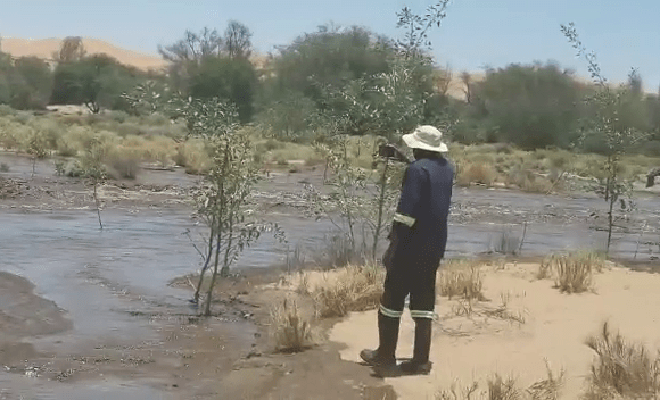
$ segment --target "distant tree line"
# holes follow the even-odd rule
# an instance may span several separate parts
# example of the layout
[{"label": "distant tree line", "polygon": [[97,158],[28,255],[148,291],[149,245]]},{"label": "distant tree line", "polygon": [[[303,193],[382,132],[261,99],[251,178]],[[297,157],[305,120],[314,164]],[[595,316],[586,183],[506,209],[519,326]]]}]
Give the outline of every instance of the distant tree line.
[{"label": "distant tree line", "polygon": [[[40,109],[47,105],[84,104],[94,113],[107,109],[135,112],[122,100],[121,94],[148,80],[159,80],[173,90],[194,98],[219,98],[236,104],[241,124],[257,123],[278,139],[298,141],[319,140],[319,125],[329,120],[323,116],[342,120],[341,130],[356,135],[401,132],[421,123],[444,126],[453,140],[465,143],[506,142],[525,149],[554,147],[568,148],[574,144],[594,110],[582,99],[596,88],[553,62],[524,65],[513,64],[497,69],[488,69],[480,78],[464,72],[454,80],[452,71],[438,66],[424,47],[427,29],[445,14],[440,6],[434,19],[418,20],[403,12],[399,14],[399,26],[413,27],[404,39],[397,41],[357,26],[342,28],[330,24],[321,26],[315,32],[303,34],[255,63],[252,57],[251,31],[238,21],[229,21],[223,33],[206,28],[198,32],[186,31],[181,40],[157,49],[170,64],[165,72],[146,72],[127,66],[104,54],[87,55],[80,37],[67,37],[53,59],[58,64],[52,69],[46,61],[32,57],[14,59],[0,52],[0,103],[19,109]],[[660,94],[647,94],[642,91],[642,76],[632,73],[620,114],[621,121],[632,128],[649,133],[650,142],[638,148],[647,154],[660,156]],[[451,83],[460,83],[464,93],[463,99],[450,96]],[[602,152],[602,142],[585,143],[586,150]]]}]

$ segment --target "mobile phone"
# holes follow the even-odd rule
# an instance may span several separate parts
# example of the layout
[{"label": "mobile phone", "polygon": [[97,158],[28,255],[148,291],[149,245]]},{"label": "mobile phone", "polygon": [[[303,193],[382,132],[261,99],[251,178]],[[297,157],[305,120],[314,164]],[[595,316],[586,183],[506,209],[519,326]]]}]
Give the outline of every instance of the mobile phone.
[{"label": "mobile phone", "polygon": [[390,144],[380,144],[378,153],[379,157],[388,158],[396,158],[397,156],[397,152],[396,148],[392,145]]}]

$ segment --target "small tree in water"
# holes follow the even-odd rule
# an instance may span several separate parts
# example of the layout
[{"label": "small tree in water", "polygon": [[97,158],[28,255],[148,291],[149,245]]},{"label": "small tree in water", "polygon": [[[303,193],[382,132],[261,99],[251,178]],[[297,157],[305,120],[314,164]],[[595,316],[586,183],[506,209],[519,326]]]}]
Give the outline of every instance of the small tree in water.
[{"label": "small tree in water", "polygon": [[568,26],[561,25],[562,33],[566,36],[579,57],[584,57],[587,62],[589,71],[597,87],[597,91],[586,99],[588,104],[594,106],[594,117],[590,119],[578,142],[583,143],[591,136],[595,137],[605,145],[605,154],[607,158],[603,166],[606,173],[606,183],[604,188],[593,188],[596,192],[601,194],[608,203],[608,228],[607,251],[610,249],[614,219],[613,215],[614,204],[624,196],[632,197],[633,192],[632,181],[627,180],[621,176],[621,158],[631,147],[645,139],[646,135],[626,123],[621,116],[622,112],[626,106],[628,87],[622,84],[619,90],[612,89],[602,74],[593,52],[588,52],[579,39],[575,25],[571,22]]},{"label": "small tree in water", "polygon": [[238,129],[238,114],[235,107],[218,100],[217,98],[200,100],[175,95],[169,100],[161,100],[159,96],[153,92],[153,84],[139,86],[133,95],[125,97],[135,106],[146,106],[150,109],[162,111],[174,119],[183,119],[188,127],[187,138],[194,137],[205,141],[213,162],[201,187],[196,190],[193,196],[200,216],[210,228],[204,264],[195,293],[195,302],[199,302],[200,292],[206,271],[211,269],[211,280],[207,289],[203,313],[208,317],[211,313],[212,294],[218,275],[227,276],[232,264],[236,262],[242,250],[256,240],[264,231],[279,230],[268,225],[257,223],[251,202],[252,187],[256,181],[259,166],[255,160],[253,149],[246,132]]}]

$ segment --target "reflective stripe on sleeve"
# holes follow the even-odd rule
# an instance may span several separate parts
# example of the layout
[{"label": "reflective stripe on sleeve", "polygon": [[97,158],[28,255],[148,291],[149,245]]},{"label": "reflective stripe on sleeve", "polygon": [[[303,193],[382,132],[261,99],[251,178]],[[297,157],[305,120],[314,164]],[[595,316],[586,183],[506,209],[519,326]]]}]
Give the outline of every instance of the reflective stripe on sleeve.
[{"label": "reflective stripe on sleeve", "polygon": [[407,216],[402,214],[396,213],[394,217],[394,221],[405,225],[409,227],[413,226],[415,222],[415,219],[409,216]]},{"label": "reflective stripe on sleeve", "polygon": [[398,311],[389,309],[381,305],[380,306],[380,312],[385,316],[392,318],[399,318],[403,315],[403,311]]}]

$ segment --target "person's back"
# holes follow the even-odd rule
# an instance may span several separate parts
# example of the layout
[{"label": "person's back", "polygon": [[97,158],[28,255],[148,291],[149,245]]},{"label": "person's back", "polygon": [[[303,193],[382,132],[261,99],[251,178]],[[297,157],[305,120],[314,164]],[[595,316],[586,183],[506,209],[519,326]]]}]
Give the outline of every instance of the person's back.
[{"label": "person's back", "polygon": [[425,158],[415,161],[415,166],[421,168],[426,174],[428,178],[428,184],[420,202],[420,217],[417,221],[418,225],[413,231],[413,243],[419,243],[423,250],[429,257],[438,258],[444,257],[447,239],[447,233],[448,215],[451,201],[454,171],[448,160],[442,157],[436,158]]}]

